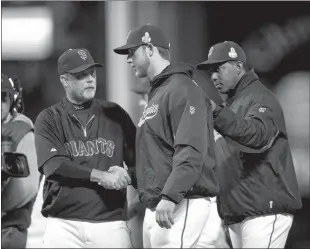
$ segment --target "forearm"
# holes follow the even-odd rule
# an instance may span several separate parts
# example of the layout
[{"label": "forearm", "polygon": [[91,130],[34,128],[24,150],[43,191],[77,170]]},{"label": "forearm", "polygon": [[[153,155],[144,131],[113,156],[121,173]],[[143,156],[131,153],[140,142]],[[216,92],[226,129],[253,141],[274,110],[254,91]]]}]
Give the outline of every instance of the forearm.
[{"label": "forearm", "polygon": [[68,181],[78,183],[82,181],[93,182],[100,184],[101,186],[109,189],[114,188],[115,181],[117,181],[117,177],[113,176],[114,173],[107,172],[94,169],[89,165],[80,165],[68,159],[64,160],[64,157],[57,157],[51,159],[43,165],[43,171],[47,179],[51,179],[55,180],[64,184],[68,184]]},{"label": "forearm", "polygon": [[54,157],[50,159],[43,165],[43,172],[46,177],[47,178],[52,177],[76,180],[86,181],[90,181],[91,171],[92,173],[92,168],[87,166],[80,165],[77,163],[65,157]]},{"label": "forearm", "polygon": [[202,156],[199,152],[190,146],[185,147],[177,149],[173,161],[173,168],[171,173],[162,191],[162,195],[167,197],[173,201],[173,202],[178,203],[183,199],[185,195],[193,186],[197,181],[202,170],[203,164]]},{"label": "forearm", "polygon": [[216,129],[220,133],[225,136],[229,137],[240,144],[252,148],[257,149],[261,149],[267,146],[274,138],[277,134],[277,130],[271,119],[266,119],[263,121],[254,117],[244,118],[239,116],[227,107],[224,107],[216,113],[214,121],[214,125]]}]

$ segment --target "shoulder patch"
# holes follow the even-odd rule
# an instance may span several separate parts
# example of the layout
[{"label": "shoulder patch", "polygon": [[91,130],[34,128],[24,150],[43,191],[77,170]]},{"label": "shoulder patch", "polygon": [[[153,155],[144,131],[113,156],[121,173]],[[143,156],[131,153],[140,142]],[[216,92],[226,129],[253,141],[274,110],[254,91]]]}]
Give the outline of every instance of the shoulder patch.
[{"label": "shoulder patch", "polygon": [[191,115],[195,114],[195,107],[194,106],[190,106],[190,113]]}]

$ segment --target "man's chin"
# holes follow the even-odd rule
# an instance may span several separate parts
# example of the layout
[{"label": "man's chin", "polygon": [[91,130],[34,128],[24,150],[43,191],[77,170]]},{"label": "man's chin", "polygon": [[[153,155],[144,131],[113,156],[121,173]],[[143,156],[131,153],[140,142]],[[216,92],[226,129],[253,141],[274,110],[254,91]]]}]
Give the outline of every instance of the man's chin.
[{"label": "man's chin", "polygon": [[90,100],[94,98],[95,94],[96,93],[85,93],[84,97],[86,101],[87,100]]},{"label": "man's chin", "polygon": [[219,93],[222,94],[227,94],[227,90],[220,88],[222,89],[218,89]]}]

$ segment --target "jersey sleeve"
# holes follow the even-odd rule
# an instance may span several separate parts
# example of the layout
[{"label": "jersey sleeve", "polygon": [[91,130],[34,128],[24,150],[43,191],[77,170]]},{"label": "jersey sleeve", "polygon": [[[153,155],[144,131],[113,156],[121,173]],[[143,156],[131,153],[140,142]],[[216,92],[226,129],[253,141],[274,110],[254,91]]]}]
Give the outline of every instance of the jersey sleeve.
[{"label": "jersey sleeve", "polygon": [[206,101],[201,92],[199,87],[192,82],[188,82],[188,86],[177,87],[169,96],[169,113],[174,140],[175,154],[174,152],[172,169],[171,173],[163,189],[162,194],[177,203],[179,203],[184,197],[187,192],[197,181],[202,171],[203,163],[203,156],[207,150],[208,136],[207,111],[207,106]]},{"label": "jersey sleeve", "polygon": [[[261,153],[262,152],[270,148],[273,143],[278,135],[279,131],[274,118],[275,114],[267,98],[263,98],[261,101],[254,99],[249,103],[245,117],[243,117],[235,113],[227,107],[225,107],[218,112],[215,116],[214,123],[217,130],[222,134],[227,136],[242,146],[248,147],[248,148]],[[239,149],[242,151],[245,151],[244,147]]]}]

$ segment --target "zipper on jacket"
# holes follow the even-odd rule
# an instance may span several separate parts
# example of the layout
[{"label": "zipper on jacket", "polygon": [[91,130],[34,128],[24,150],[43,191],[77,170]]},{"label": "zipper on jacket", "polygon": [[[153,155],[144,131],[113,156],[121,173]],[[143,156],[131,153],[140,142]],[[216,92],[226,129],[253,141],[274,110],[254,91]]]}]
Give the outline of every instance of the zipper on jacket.
[{"label": "zipper on jacket", "polygon": [[87,137],[87,126],[92,120],[95,116],[95,115],[92,116],[86,124],[85,127],[84,127],[78,118],[73,114],[72,116],[75,118],[81,127],[83,131],[84,137]]}]

